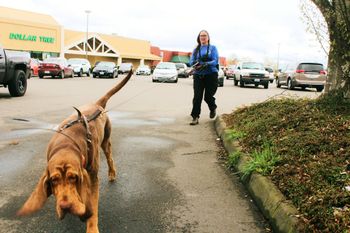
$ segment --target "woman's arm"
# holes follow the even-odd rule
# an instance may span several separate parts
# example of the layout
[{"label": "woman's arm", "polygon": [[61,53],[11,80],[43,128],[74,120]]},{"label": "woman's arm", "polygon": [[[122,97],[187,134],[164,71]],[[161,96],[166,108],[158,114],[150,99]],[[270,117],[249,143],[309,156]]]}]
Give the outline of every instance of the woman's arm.
[{"label": "woman's arm", "polygon": [[218,52],[216,46],[211,45],[211,60],[206,63],[211,66],[216,66],[219,62],[219,57]]}]

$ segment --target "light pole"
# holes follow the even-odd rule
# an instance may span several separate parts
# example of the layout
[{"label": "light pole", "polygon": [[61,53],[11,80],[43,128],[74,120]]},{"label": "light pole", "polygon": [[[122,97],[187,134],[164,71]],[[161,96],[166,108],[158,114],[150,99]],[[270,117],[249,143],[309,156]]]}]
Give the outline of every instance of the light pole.
[{"label": "light pole", "polygon": [[85,48],[86,56],[86,60],[88,57],[88,53],[87,49],[88,45],[87,47],[88,43],[88,30],[89,18],[89,14],[92,12],[89,10],[85,10],[86,15],[87,13],[87,18],[86,33],[86,41]]},{"label": "light pole", "polygon": [[277,61],[277,72],[278,74],[279,67],[279,63],[280,49],[280,43],[278,43],[278,48]]}]

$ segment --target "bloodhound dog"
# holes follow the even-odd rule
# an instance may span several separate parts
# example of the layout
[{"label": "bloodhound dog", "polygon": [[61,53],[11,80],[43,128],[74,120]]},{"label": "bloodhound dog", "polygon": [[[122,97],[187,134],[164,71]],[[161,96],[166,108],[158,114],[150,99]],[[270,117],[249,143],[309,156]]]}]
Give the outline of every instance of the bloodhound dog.
[{"label": "bloodhound dog", "polygon": [[19,211],[16,214],[20,216],[31,214],[41,209],[50,195],[54,195],[56,200],[56,211],[59,219],[63,219],[65,214],[69,213],[77,216],[87,224],[86,232],[95,233],[99,232],[98,227],[98,210],[99,188],[98,174],[99,166],[99,151],[101,146],[107,160],[109,181],[114,181],[116,177],[116,170],[112,156],[111,143],[111,124],[105,110],[106,105],[108,100],[126,84],[133,74],[131,70],[126,77],[117,85],[110,90],[95,103],[85,105],[76,109],[77,113],[72,115],[67,118],[60,124],[58,129],[49,142],[47,149],[47,166],[38,183],[35,189]]}]

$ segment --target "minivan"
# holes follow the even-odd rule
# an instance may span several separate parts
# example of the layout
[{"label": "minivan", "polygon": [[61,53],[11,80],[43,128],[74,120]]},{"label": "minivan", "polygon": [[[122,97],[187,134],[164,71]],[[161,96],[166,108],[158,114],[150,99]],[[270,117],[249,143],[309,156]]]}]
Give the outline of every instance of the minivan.
[{"label": "minivan", "polygon": [[293,66],[289,66],[283,71],[279,74],[276,81],[276,85],[278,88],[282,86],[287,86],[287,88],[291,90],[295,88],[295,87],[299,87],[303,90],[308,87],[311,88],[316,88],[317,92],[321,92],[324,88],[326,81],[326,72],[324,69],[323,64],[319,63],[309,62],[303,62]]}]

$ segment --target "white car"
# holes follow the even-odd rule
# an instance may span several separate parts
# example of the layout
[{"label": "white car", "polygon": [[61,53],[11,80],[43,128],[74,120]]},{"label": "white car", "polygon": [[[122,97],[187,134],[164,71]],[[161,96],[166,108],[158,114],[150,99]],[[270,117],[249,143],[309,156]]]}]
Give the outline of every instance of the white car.
[{"label": "white car", "polygon": [[141,65],[137,68],[136,73],[136,75],[149,75],[151,74],[151,70],[148,65]]},{"label": "white car", "polygon": [[80,58],[71,58],[66,62],[68,62],[68,66],[70,66],[73,70],[74,74],[76,74],[80,77],[84,74],[86,74],[88,76],[90,76],[90,72],[91,68],[90,62],[86,59]]},{"label": "white car", "polygon": [[221,65],[218,72],[218,85],[219,87],[223,87],[224,86],[224,82],[225,74],[223,70],[223,68]]},{"label": "white car", "polygon": [[234,85],[237,86],[239,81],[240,87],[244,87],[245,84],[252,84],[258,87],[259,85],[263,85],[265,89],[267,89],[269,85],[269,80],[270,74],[265,69],[263,64],[262,63],[254,62],[242,62],[241,64],[240,62],[234,72]]},{"label": "white car", "polygon": [[178,73],[176,68],[175,63],[169,62],[160,62],[156,67],[153,72],[152,82],[172,82],[177,83],[178,81]]}]

